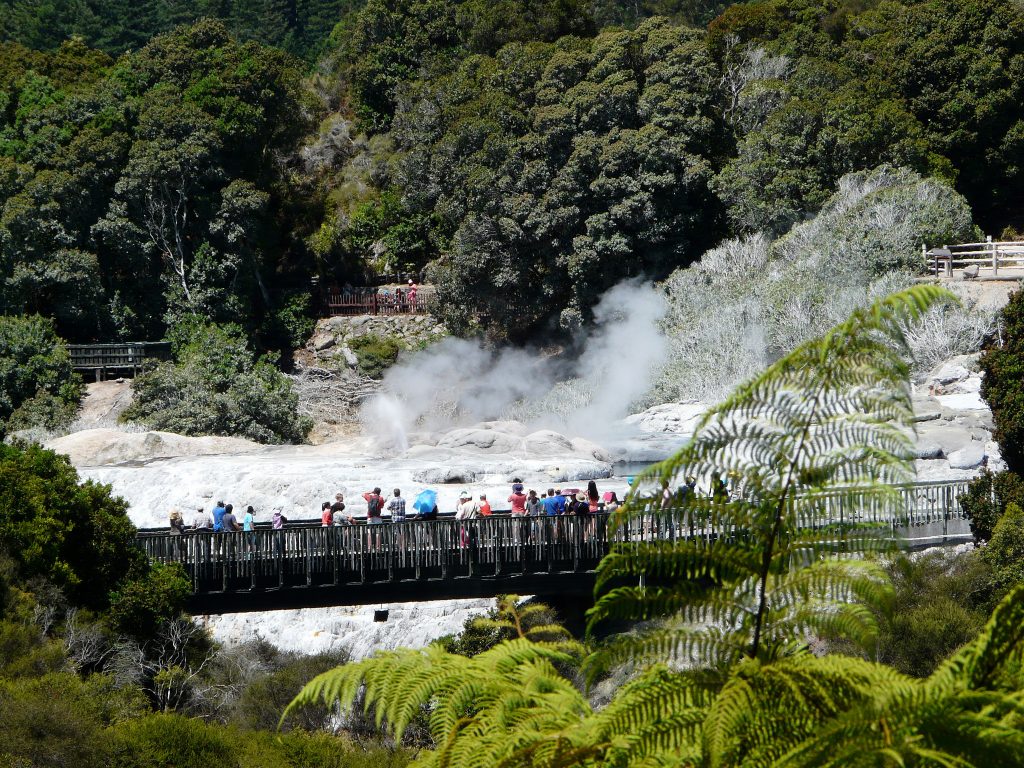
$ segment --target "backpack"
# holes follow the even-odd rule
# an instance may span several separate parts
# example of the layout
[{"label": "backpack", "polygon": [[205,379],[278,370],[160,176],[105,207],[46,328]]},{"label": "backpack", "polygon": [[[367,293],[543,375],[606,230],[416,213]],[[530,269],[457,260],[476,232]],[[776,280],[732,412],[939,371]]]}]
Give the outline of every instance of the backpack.
[{"label": "backpack", "polygon": [[368,508],[367,517],[380,517],[383,505],[383,501],[380,496],[373,495],[368,501]]}]

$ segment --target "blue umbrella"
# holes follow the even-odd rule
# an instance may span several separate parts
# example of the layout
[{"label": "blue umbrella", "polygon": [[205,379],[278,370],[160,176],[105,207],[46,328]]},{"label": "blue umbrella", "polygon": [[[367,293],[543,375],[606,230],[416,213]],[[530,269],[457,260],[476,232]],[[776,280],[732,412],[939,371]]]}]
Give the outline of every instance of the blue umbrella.
[{"label": "blue umbrella", "polygon": [[413,508],[420,514],[426,514],[431,512],[436,505],[437,496],[437,492],[433,490],[428,489],[420,492],[417,496],[413,504]]}]

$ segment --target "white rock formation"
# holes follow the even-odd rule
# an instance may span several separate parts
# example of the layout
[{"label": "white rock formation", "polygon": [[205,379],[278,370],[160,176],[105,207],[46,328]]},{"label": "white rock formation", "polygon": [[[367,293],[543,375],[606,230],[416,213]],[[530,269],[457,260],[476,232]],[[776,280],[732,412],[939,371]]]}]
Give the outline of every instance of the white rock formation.
[{"label": "white rock formation", "polygon": [[[354,659],[362,659],[379,650],[392,650],[402,647],[422,647],[445,635],[460,633],[467,618],[484,614],[493,607],[495,601],[488,599],[476,599],[305,609],[203,616],[198,619],[211,630],[215,639],[228,645],[237,645],[260,636],[282,650],[310,653],[346,648]],[[374,610],[381,607],[388,609],[387,622],[374,622]]]}]

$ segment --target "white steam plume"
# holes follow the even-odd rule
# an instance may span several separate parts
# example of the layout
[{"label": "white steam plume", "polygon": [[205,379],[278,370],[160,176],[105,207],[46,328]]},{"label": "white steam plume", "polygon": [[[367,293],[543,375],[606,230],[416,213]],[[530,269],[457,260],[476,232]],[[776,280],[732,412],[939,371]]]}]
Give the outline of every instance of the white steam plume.
[{"label": "white steam plume", "polygon": [[449,338],[412,355],[386,372],[382,393],[371,400],[363,410],[363,424],[376,434],[390,435],[393,449],[405,448],[405,433],[413,429],[437,430],[483,421],[514,418],[532,425],[570,431],[578,435],[597,437],[607,434],[613,423],[629,413],[629,406],[647,391],[665,356],[666,341],[658,326],[666,308],[663,295],[650,284],[631,280],[606,291],[594,309],[595,325],[581,346],[582,352],[575,358],[519,348],[486,348],[477,341]]}]

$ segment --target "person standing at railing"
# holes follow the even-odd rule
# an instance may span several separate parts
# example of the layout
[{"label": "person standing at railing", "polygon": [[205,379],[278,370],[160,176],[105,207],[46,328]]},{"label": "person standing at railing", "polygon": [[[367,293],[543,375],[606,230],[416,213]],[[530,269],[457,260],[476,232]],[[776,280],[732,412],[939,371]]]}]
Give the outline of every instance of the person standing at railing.
[{"label": "person standing at railing", "polygon": [[242,520],[242,528],[246,541],[247,546],[249,550],[249,558],[251,559],[255,556],[256,546],[256,539],[254,527],[254,509],[250,504],[247,508]]},{"label": "person standing at railing", "polygon": [[366,521],[369,528],[367,534],[368,546],[379,550],[381,543],[380,529],[375,527],[383,524],[382,512],[384,508],[385,503],[381,495],[381,489],[376,487],[370,492],[363,493],[363,497],[367,503],[367,517]]},{"label": "person standing at railing", "polygon": [[222,532],[222,522],[226,509],[225,505],[223,501],[217,501],[213,511],[213,532]]},{"label": "person standing at railing", "polygon": [[275,542],[275,549],[278,557],[283,557],[284,551],[284,534],[283,529],[288,519],[282,514],[282,510],[279,507],[274,510],[271,523]]},{"label": "person standing at railing", "polygon": [[407,296],[408,300],[409,308],[411,312],[416,312],[417,293],[418,287],[414,280],[410,279],[408,282]]},{"label": "person standing at railing", "polygon": [[170,535],[177,536],[184,534],[185,530],[184,522],[181,513],[177,508],[171,510],[169,517]]},{"label": "person standing at railing", "polygon": [[206,512],[203,507],[198,507],[196,515],[193,520],[193,530],[197,532],[211,532],[213,528],[213,520],[210,513]]},{"label": "person standing at railing", "polygon": [[179,560],[183,557],[185,549],[185,543],[182,537],[185,532],[185,523],[179,510],[175,508],[171,510],[169,518],[170,534],[172,537],[172,542],[171,547],[173,556]]},{"label": "person standing at railing", "polygon": [[461,490],[459,496],[459,501],[456,508],[455,519],[460,522],[460,546],[464,548],[471,544],[475,544],[475,534],[472,521],[476,519],[479,509],[468,490]]},{"label": "person standing at railing", "polygon": [[401,492],[399,488],[393,488],[393,496],[387,504],[387,508],[391,515],[391,524],[399,526],[396,539],[397,545],[400,550],[404,549],[405,541],[404,523],[406,519],[406,500],[401,497]]},{"label": "person standing at railing", "polygon": [[528,496],[523,492],[523,484],[520,482],[515,482],[512,487],[512,492],[507,500],[511,505],[511,517],[518,521],[512,524],[513,544],[518,545],[525,542],[527,538],[528,524],[525,519],[527,514],[526,504]]},{"label": "person standing at railing", "polygon": [[331,503],[328,501],[324,501],[321,506],[321,527],[331,527],[334,522],[334,516]]}]

